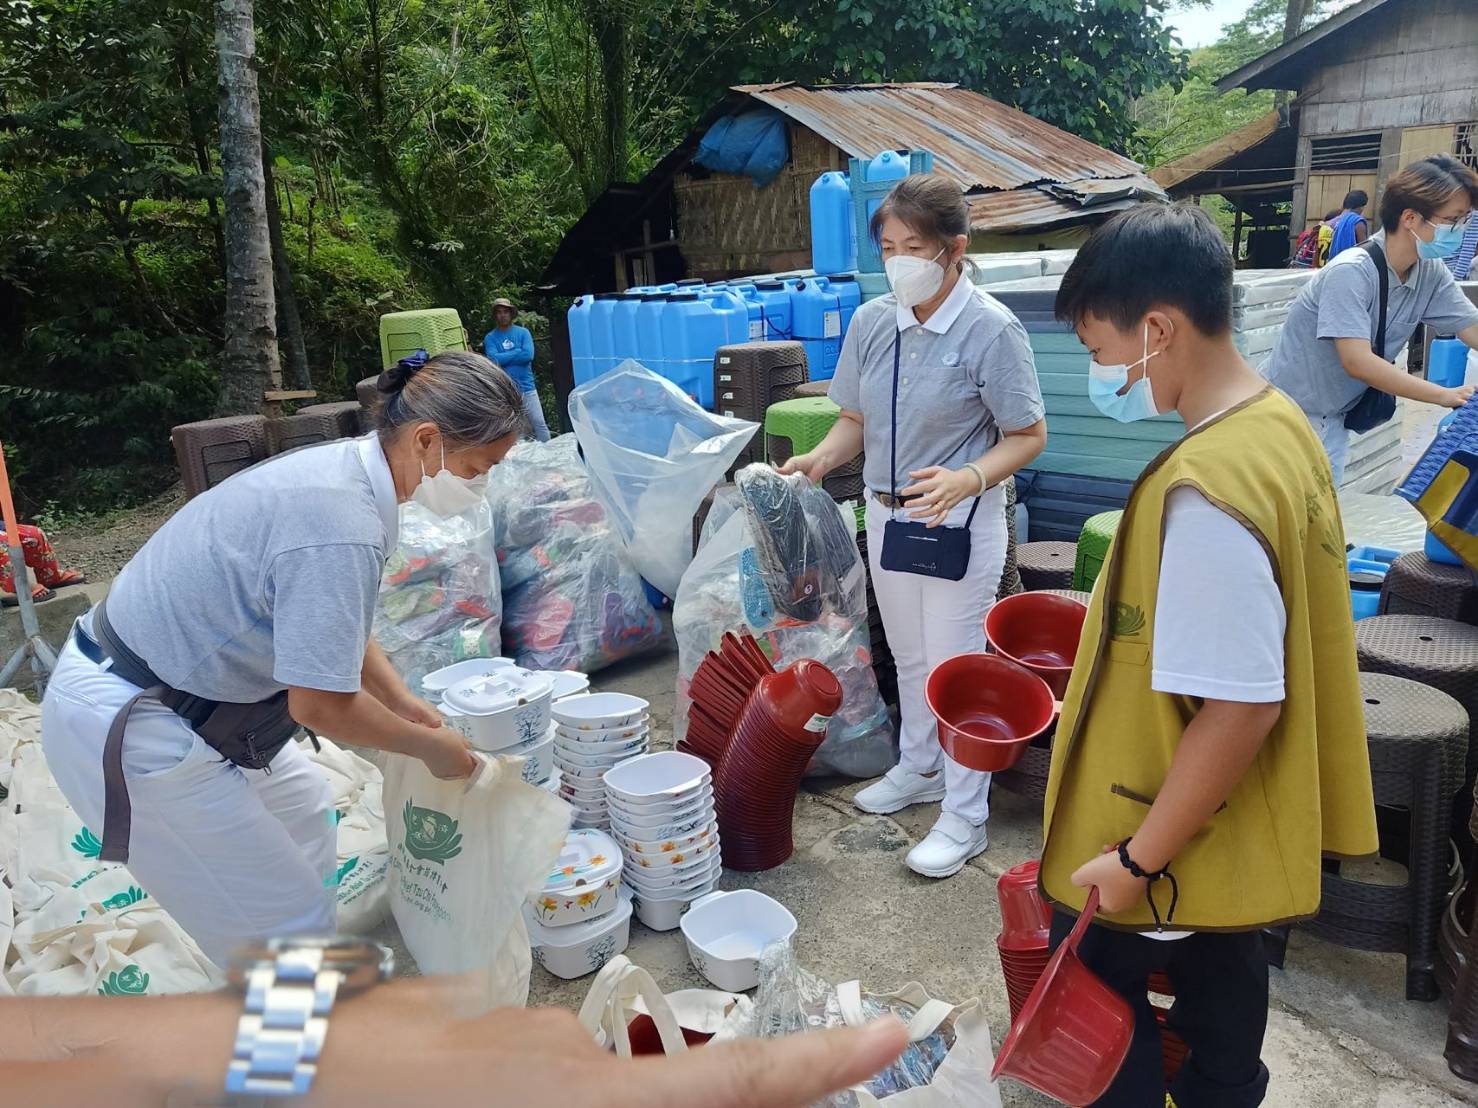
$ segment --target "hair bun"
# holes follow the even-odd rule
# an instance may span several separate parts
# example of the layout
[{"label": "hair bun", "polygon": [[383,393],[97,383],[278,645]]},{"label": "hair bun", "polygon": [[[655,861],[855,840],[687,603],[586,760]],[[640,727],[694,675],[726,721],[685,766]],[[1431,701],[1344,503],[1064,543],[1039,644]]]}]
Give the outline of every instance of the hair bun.
[{"label": "hair bun", "polygon": [[427,362],[428,356],[424,349],[418,349],[412,354],[400,359],[395,365],[385,370],[379,377],[377,383],[377,390],[386,394],[393,394],[402,390],[409,381]]}]

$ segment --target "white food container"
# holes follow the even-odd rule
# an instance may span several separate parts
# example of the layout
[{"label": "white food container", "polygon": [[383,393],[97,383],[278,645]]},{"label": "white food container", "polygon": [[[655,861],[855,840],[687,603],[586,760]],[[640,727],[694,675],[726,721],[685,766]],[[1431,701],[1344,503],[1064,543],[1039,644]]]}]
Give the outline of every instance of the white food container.
[{"label": "white food container", "polygon": [[648,737],[650,729],[649,717],[643,716],[638,722],[630,726],[604,729],[578,729],[555,719],[558,736],[571,744],[601,745]]},{"label": "white food container", "polygon": [[762,893],[747,889],[711,893],[695,901],[680,922],[691,960],[696,969],[715,986],[726,991],[741,992],[758,985],[758,958],[765,948],[776,941],[789,941],[797,927],[796,919],[783,905]]},{"label": "white food container", "polygon": [[567,778],[578,779],[583,787],[599,787],[604,789],[603,778],[606,771],[625,759],[619,759],[609,764],[593,766],[588,766],[569,760],[557,752],[553,756],[556,764],[564,771]]},{"label": "white food container", "polygon": [[468,659],[433,671],[422,678],[421,687],[434,700],[439,700],[447,689],[468,679],[484,676],[510,668],[516,668],[516,663],[511,659],[498,657]]},{"label": "white food container", "polygon": [[622,748],[611,751],[601,747],[581,748],[577,751],[562,743],[556,734],[554,741],[555,758],[564,764],[599,770],[601,774],[623,761],[647,752],[645,742],[638,744],[634,750]]},{"label": "white food container", "polygon": [[508,667],[491,674],[466,679],[447,689],[442,701],[442,711],[452,725],[464,734],[477,749],[500,753],[510,747],[545,737],[550,729],[550,701],[553,683],[547,677],[514,667]]},{"label": "white food container", "polygon": [[[670,822],[679,821],[697,814],[706,809],[712,809],[714,804],[713,791],[710,784],[705,784],[695,793],[679,800],[648,804],[634,804],[610,789],[609,771],[604,778],[611,801],[623,816],[629,817],[632,822],[639,825],[649,825],[653,820]],[[628,761],[615,768],[624,768]]]},{"label": "white food container", "polygon": [[621,891],[622,895],[630,899],[637,917],[644,926],[656,931],[669,931],[678,927],[681,917],[687,910],[692,901],[716,889],[719,878],[716,874],[701,889],[672,896],[640,892],[625,883]]},{"label": "white food container", "polygon": [[718,830],[716,823],[711,823],[698,831],[689,834],[662,838],[640,838],[626,834],[625,829],[619,829],[615,836],[626,851],[641,854],[659,855],[683,850],[698,844],[712,844],[717,842]]},{"label": "white food container", "polygon": [[633,818],[617,808],[612,809],[613,822],[622,834],[634,838],[639,836],[662,839],[693,834],[715,821],[711,798],[707,803],[697,805],[691,813],[675,817],[663,815],[653,819]]},{"label": "white food container", "polygon": [[525,761],[521,773],[522,778],[527,784],[540,785],[546,782],[554,771],[554,744],[552,726],[543,738],[508,748],[499,753],[506,755],[523,757]]},{"label": "white food container", "polygon": [[586,787],[579,778],[571,778],[563,781],[560,787],[560,794],[573,800],[587,805],[604,804],[606,799],[604,790],[597,783],[592,787]]},{"label": "white food container", "polygon": [[617,890],[623,865],[619,847],[606,833],[592,830],[572,830],[567,835],[559,856],[542,890],[529,898],[527,908],[543,927],[556,929],[595,919],[608,913],[616,906]]},{"label": "white food container", "polygon": [[560,701],[553,714],[558,721],[574,730],[598,730],[634,726],[649,711],[649,702],[639,697],[623,693],[605,692],[570,697]]},{"label": "white food container", "polygon": [[647,893],[665,896],[687,894],[696,896],[696,891],[710,880],[720,875],[722,868],[722,855],[715,851],[705,860],[700,860],[700,864],[681,873],[662,871],[643,870],[635,866],[627,866],[624,871],[624,878],[633,888]]},{"label": "white food container", "polygon": [[674,750],[664,750],[630,760],[605,775],[607,788],[618,799],[634,809],[669,804],[679,804],[690,799],[712,783],[710,766],[700,758]]},{"label": "white food container", "polygon": [[574,979],[599,971],[614,956],[625,951],[629,942],[632,905],[628,899],[617,896],[616,907],[605,916],[564,927],[551,928],[541,925],[526,905],[525,911],[530,937],[532,960],[549,972],[564,979]]},{"label": "white food container", "polygon": [[649,739],[643,734],[630,739],[624,739],[600,744],[573,742],[566,738],[564,732],[556,726],[554,740],[558,751],[575,759],[600,758],[627,758],[646,751]]},{"label": "white food container", "polygon": [[546,672],[553,682],[552,701],[558,701],[566,697],[583,694],[588,691],[590,684],[589,676],[579,671],[567,670]]},{"label": "white food container", "polygon": [[638,871],[649,871],[653,874],[664,873],[680,874],[686,872],[701,862],[705,862],[719,847],[717,836],[697,840],[684,847],[678,847],[670,851],[646,853],[623,847],[623,854],[628,868]]}]

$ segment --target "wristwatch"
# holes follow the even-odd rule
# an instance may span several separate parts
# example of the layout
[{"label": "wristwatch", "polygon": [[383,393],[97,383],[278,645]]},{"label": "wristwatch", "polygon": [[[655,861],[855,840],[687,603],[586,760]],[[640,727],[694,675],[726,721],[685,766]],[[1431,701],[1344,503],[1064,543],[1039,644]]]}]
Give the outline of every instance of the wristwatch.
[{"label": "wristwatch", "polygon": [[361,938],[302,936],[269,940],[248,948],[233,958],[228,970],[228,981],[245,994],[245,1009],[238,1023],[233,1055],[225,1079],[225,1093],[234,1096],[277,1097],[305,1094],[311,1086],[326,1037],[329,1016],[337,997],[360,992],[389,978],[394,969],[394,954],[388,948]]}]

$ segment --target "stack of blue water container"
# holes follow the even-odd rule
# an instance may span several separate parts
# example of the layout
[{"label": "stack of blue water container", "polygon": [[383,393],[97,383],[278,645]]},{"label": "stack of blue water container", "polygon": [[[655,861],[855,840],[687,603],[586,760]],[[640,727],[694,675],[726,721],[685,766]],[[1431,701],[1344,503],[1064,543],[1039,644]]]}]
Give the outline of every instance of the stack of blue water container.
[{"label": "stack of blue water container", "polygon": [[861,257],[865,277],[873,277],[882,265],[870,240],[865,241],[867,221],[895,182],[911,172],[928,172],[933,158],[923,150],[908,155],[886,150],[866,163],[853,159],[852,173],[831,172],[820,175],[810,190],[813,275],[743,279],[708,284],[696,279],[579,297],[569,310],[568,319],[575,383],[583,384],[631,358],[677,384],[705,408],[714,405],[712,362],[718,347],[754,341],[800,341],[805,348],[810,380],[828,380],[834,375],[844,336],[865,295],[857,274]]}]

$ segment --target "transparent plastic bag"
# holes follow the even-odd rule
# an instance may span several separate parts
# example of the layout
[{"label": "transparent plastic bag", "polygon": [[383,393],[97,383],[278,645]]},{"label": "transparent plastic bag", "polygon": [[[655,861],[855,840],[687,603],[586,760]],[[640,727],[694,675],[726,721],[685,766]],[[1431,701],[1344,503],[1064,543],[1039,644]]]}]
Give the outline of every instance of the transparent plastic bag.
[{"label": "transparent plastic bag", "polygon": [[604,508],[593,496],[572,435],[564,435],[545,443],[521,442],[493,471],[488,493],[499,541],[497,556],[502,581],[504,608],[502,627],[504,652],[528,669],[576,669],[590,674],[625,657],[661,648],[668,642],[660,620],[647,599],[640,579],[611,528]]},{"label": "transparent plastic bag", "polygon": [[411,501],[400,508],[399,544],[385,564],[373,631],[394,666],[413,691],[418,691],[421,678],[433,670],[468,658],[500,655],[502,606],[491,509],[485,502],[458,516],[444,519]]},{"label": "transparent plastic bag", "polygon": [[673,383],[630,360],[579,388],[570,395],[569,410],[590,477],[593,493],[607,509],[611,523],[641,576],[666,596],[674,597],[684,570],[692,558],[691,522],[701,504],[758,429],[758,424],[705,411]]},{"label": "transparent plastic bag", "polygon": [[764,951],[759,962],[759,983],[749,1017],[737,1019],[726,1030],[726,1036],[772,1038],[807,1031],[856,1025],[892,1014],[911,1028],[911,1041],[899,1059],[863,1084],[835,1094],[818,1103],[829,1108],[862,1108],[883,1100],[907,1108],[1000,1108],[999,1091],[990,1077],[993,1061],[989,1030],[977,999],[957,1006],[933,999],[915,982],[889,993],[866,992],[855,981],[836,986],[801,966],[788,942],[773,944]]},{"label": "transparent plastic bag", "polygon": [[[867,616],[865,568],[849,530],[852,512],[800,478],[780,478],[766,467],[756,466],[740,471],[738,488],[719,490],[703,527],[698,550],[679,587],[672,618],[680,655],[674,722],[675,736],[686,734],[690,680],[707,651],[717,649],[723,633],[744,629],[754,636],[778,669],[804,657],[827,664],[843,686],[843,700],[808,771],[864,778],[882,774],[896,762],[895,734],[873,672]],[[776,556],[785,547],[778,541],[769,553],[763,553],[751,520],[768,505],[803,518],[785,520],[794,556]],[[750,471],[763,469],[787,486],[788,494]],[[785,605],[817,614],[806,622],[785,614]],[[809,595],[796,582],[803,579],[815,586]]]}]

